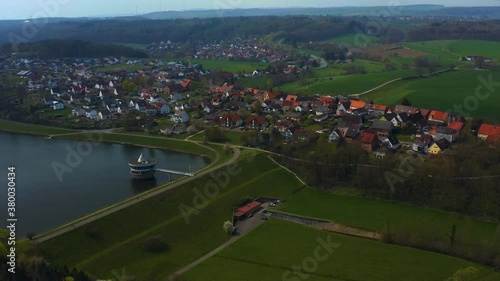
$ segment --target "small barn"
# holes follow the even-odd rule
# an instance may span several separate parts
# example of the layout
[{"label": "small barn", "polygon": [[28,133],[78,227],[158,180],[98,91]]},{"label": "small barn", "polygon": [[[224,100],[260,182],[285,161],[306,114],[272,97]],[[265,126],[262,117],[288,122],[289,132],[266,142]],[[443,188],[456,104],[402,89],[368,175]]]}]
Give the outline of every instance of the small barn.
[{"label": "small barn", "polygon": [[246,218],[250,217],[262,209],[262,204],[259,202],[255,201],[241,207],[236,211],[234,213],[234,218],[237,220],[243,220]]}]

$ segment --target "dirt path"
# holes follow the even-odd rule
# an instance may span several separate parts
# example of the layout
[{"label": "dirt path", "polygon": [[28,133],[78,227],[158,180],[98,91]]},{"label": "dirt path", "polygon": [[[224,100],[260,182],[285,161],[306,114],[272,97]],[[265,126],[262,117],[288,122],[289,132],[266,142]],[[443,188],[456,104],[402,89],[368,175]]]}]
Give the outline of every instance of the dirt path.
[{"label": "dirt path", "polygon": [[[372,92],[379,89],[396,82],[401,81],[404,79],[401,77],[387,82],[369,90],[362,93],[349,95],[358,98],[364,95]],[[422,78],[425,77],[431,76],[437,74],[448,72],[451,71],[448,69],[444,69],[446,70],[442,70],[431,73],[426,74],[422,75]],[[458,69],[458,68],[459,67],[455,68]]]},{"label": "dirt path", "polygon": [[36,237],[33,240],[37,242],[43,242],[61,235],[92,222],[138,203],[156,196],[167,191],[171,190],[197,179],[212,172],[235,162],[240,157],[240,150],[234,147],[234,156],[227,162],[210,168],[197,173],[194,177],[182,178],[173,182],[168,183],[162,187],[156,189],[148,193],[132,197],[115,205],[108,207],[64,225],[54,230]]}]

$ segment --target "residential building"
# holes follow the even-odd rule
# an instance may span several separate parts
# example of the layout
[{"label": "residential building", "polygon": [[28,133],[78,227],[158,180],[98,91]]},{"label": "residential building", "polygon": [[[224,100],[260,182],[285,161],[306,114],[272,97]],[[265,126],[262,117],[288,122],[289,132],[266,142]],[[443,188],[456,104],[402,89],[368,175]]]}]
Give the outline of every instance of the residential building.
[{"label": "residential building", "polygon": [[172,116],[172,121],[176,123],[187,123],[189,121],[189,117],[186,111],[176,111]]}]

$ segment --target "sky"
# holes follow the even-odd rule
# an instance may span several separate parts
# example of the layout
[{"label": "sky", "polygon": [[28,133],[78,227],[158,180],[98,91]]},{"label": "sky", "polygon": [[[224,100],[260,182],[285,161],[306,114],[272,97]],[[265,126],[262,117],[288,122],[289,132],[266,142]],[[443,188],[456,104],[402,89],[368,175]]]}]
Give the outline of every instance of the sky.
[{"label": "sky", "polygon": [[0,0],[0,20],[5,19],[24,19],[44,17],[78,17],[99,16],[132,15],[136,14],[136,8],[138,14],[143,14],[155,11],[201,9],[227,9],[250,8],[293,7],[321,7],[356,6],[387,6],[421,4],[440,4],[448,6],[500,6],[500,0],[477,0],[473,1],[469,0],[354,0],[350,1],[330,0],[311,0],[307,1],[301,0],[188,0],[190,1],[178,0]]}]

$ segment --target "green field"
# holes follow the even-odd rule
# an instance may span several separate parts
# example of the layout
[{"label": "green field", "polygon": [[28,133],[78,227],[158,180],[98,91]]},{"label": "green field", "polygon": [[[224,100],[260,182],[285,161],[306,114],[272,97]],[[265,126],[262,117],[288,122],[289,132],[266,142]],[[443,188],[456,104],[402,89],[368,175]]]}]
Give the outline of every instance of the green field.
[{"label": "green field", "polygon": [[496,59],[500,59],[500,42],[475,40],[437,40],[435,41],[427,41],[406,43],[402,44],[408,47],[426,52],[444,57],[459,60],[460,56],[475,55],[483,55],[486,57],[491,57]]},{"label": "green field", "polygon": [[[301,186],[297,179],[285,170],[276,166],[270,159],[263,155],[259,155],[252,160],[248,158],[240,163],[241,172],[229,178],[229,183],[226,188],[219,188],[220,194],[209,200],[205,208],[199,209],[199,213],[190,216],[187,224],[179,209],[181,203],[192,207],[195,196],[194,190],[203,190],[208,184],[216,182],[208,175],[187,184],[182,187],[150,199],[101,219],[81,228],[40,244],[45,257],[52,263],[75,266],[84,270],[99,278],[112,277],[112,269],[120,272],[123,267],[132,275],[137,276],[139,280],[163,280],[180,268],[204,255],[228,240],[228,236],[222,230],[223,222],[231,219],[233,207],[244,198],[264,196],[287,198]],[[158,235],[167,245],[162,253],[151,253],[143,247],[144,239]]]},{"label": "green field", "polygon": [[51,135],[73,133],[78,132],[73,130],[65,129],[54,127],[41,126],[23,123],[13,122],[1,119],[0,120],[0,131],[5,131],[23,133],[31,134],[36,135],[45,135],[43,136]]},{"label": "green field", "polygon": [[[491,74],[492,81],[496,82],[500,81],[500,73],[489,71],[459,70],[420,79],[401,81],[396,82],[379,89],[362,97],[362,99],[372,101],[379,104],[392,105],[399,104],[405,98],[409,99],[414,106],[425,108],[443,110],[453,110],[455,104],[460,105],[465,109],[470,108],[475,109],[471,106],[465,107],[465,103],[470,99],[475,96],[476,89],[482,85],[479,79],[481,77],[488,81]],[[479,107],[475,110],[465,112],[471,115],[478,117],[487,117],[496,120],[500,120],[500,112],[497,107],[500,102],[500,87],[493,87],[494,91],[488,99],[479,102]],[[484,85],[480,93],[485,95],[489,92]]]},{"label": "green field", "polygon": [[295,93],[307,95],[319,94],[328,95],[335,95],[342,94],[346,95],[353,94],[357,94],[371,89],[389,81],[406,76],[415,75],[415,70],[398,70],[400,71],[362,74],[329,78],[318,79],[318,81],[310,85],[300,85],[300,82],[290,83],[280,86],[280,89],[288,93]]},{"label": "green field", "polygon": [[[320,231],[293,223],[280,221],[272,219],[226,249],[184,274],[189,280],[204,281],[214,280],[223,281],[258,280],[263,281],[286,280],[304,280],[295,275],[286,275],[285,272],[292,271],[292,266],[302,266],[304,262],[313,259],[316,248],[320,245],[317,239],[328,240],[338,245],[324,261],[315,263],[311,262],[306,264],[319,265],[313,270],[309,271],[307,280],[322,281],[330,280],[337,281],[345,280],[370,281],[404,280],[409,281],[442,281],[451,276],[458,270],[469,266],[473,266],[480,270],[482,280],[489,278],[500,278],[499,274],[490,269],[460,259],[416,249],[385,244],[375,241],[330,233]],[[319,251],[321,255],[327,252]]]},{"label": "green field", "polygon": [[354,33],[348,35],[337,37],[331,38],[333,39],[328,40],[328,42],[339,44],[345,44],[354,47],[362,47],[376,44],[380,42],[380,38],[372,36],[369,36],[365,34],[361,33]]},{"label": "green field", "polygon": [[193,63],[197,63],[202,65],[204,69],[214,70],[219,71],[225,71],[234,73],[247,72],[254,72],[252,71],[263,69],[267,67],[267,64],[254,62],[236,61],[211,60],[203,59],[189,59],[169,58],[165,58],[162,60],[166,62],[175,61],[180,61]]},{"label": "green field", "polygon": [[263,76],[265,77],[254,77],[242,78],[238,79],[238,82],[241,82],[243,87],[246,88],[257,88],[262,89],[269,88],[270,85],[272,85],[272,81],[270,77],[269,77]]},{"label": "green field", "polygon": [[[364,229],[374,230],[383,233],[397,231],[401,231],[435,237],[446,238],[450,233],[453,224],[457,224],[457,242],[462,242],[469,245],[482,244],[491,245],[500,234],[500,225],[493,223],[459,217],[459,216],[436,210],[426,209],[394,202],[382,201],[357,197],[344,196],[323,192],[319,190],[308,188],[296,194],[282,206],[281,211],[312,217],[328,219],[338,223]],[[496,247],[500,247],[497,243]]]},{"label": "green field", "polygon": [[[107,134],[97,135],[93,134],[90,136],[98,140],[102,138],[102,141],[107,142],[125,144],[137,145],[169,150],[205,156],[215,159],[214,153],[203,146],[181,140],[175,140],[156,136],[123,134],[115,133],[111,134]],[[83,133],[74,135],[62,136],[66,139],[89,139]]]},{"label": "green field", "polygon": [[322,69],[315,69],[314,72],[315,76],[320,77],[342,76],[345,72],[344,67],[352,65],[357,66],[361,66],[365,67],[367,73],[371,73],[376,72],[382,72],[385,66],[383,63],[368,60],[360,59],[356,59],[350,64],[331,64],[327,67]]}]

